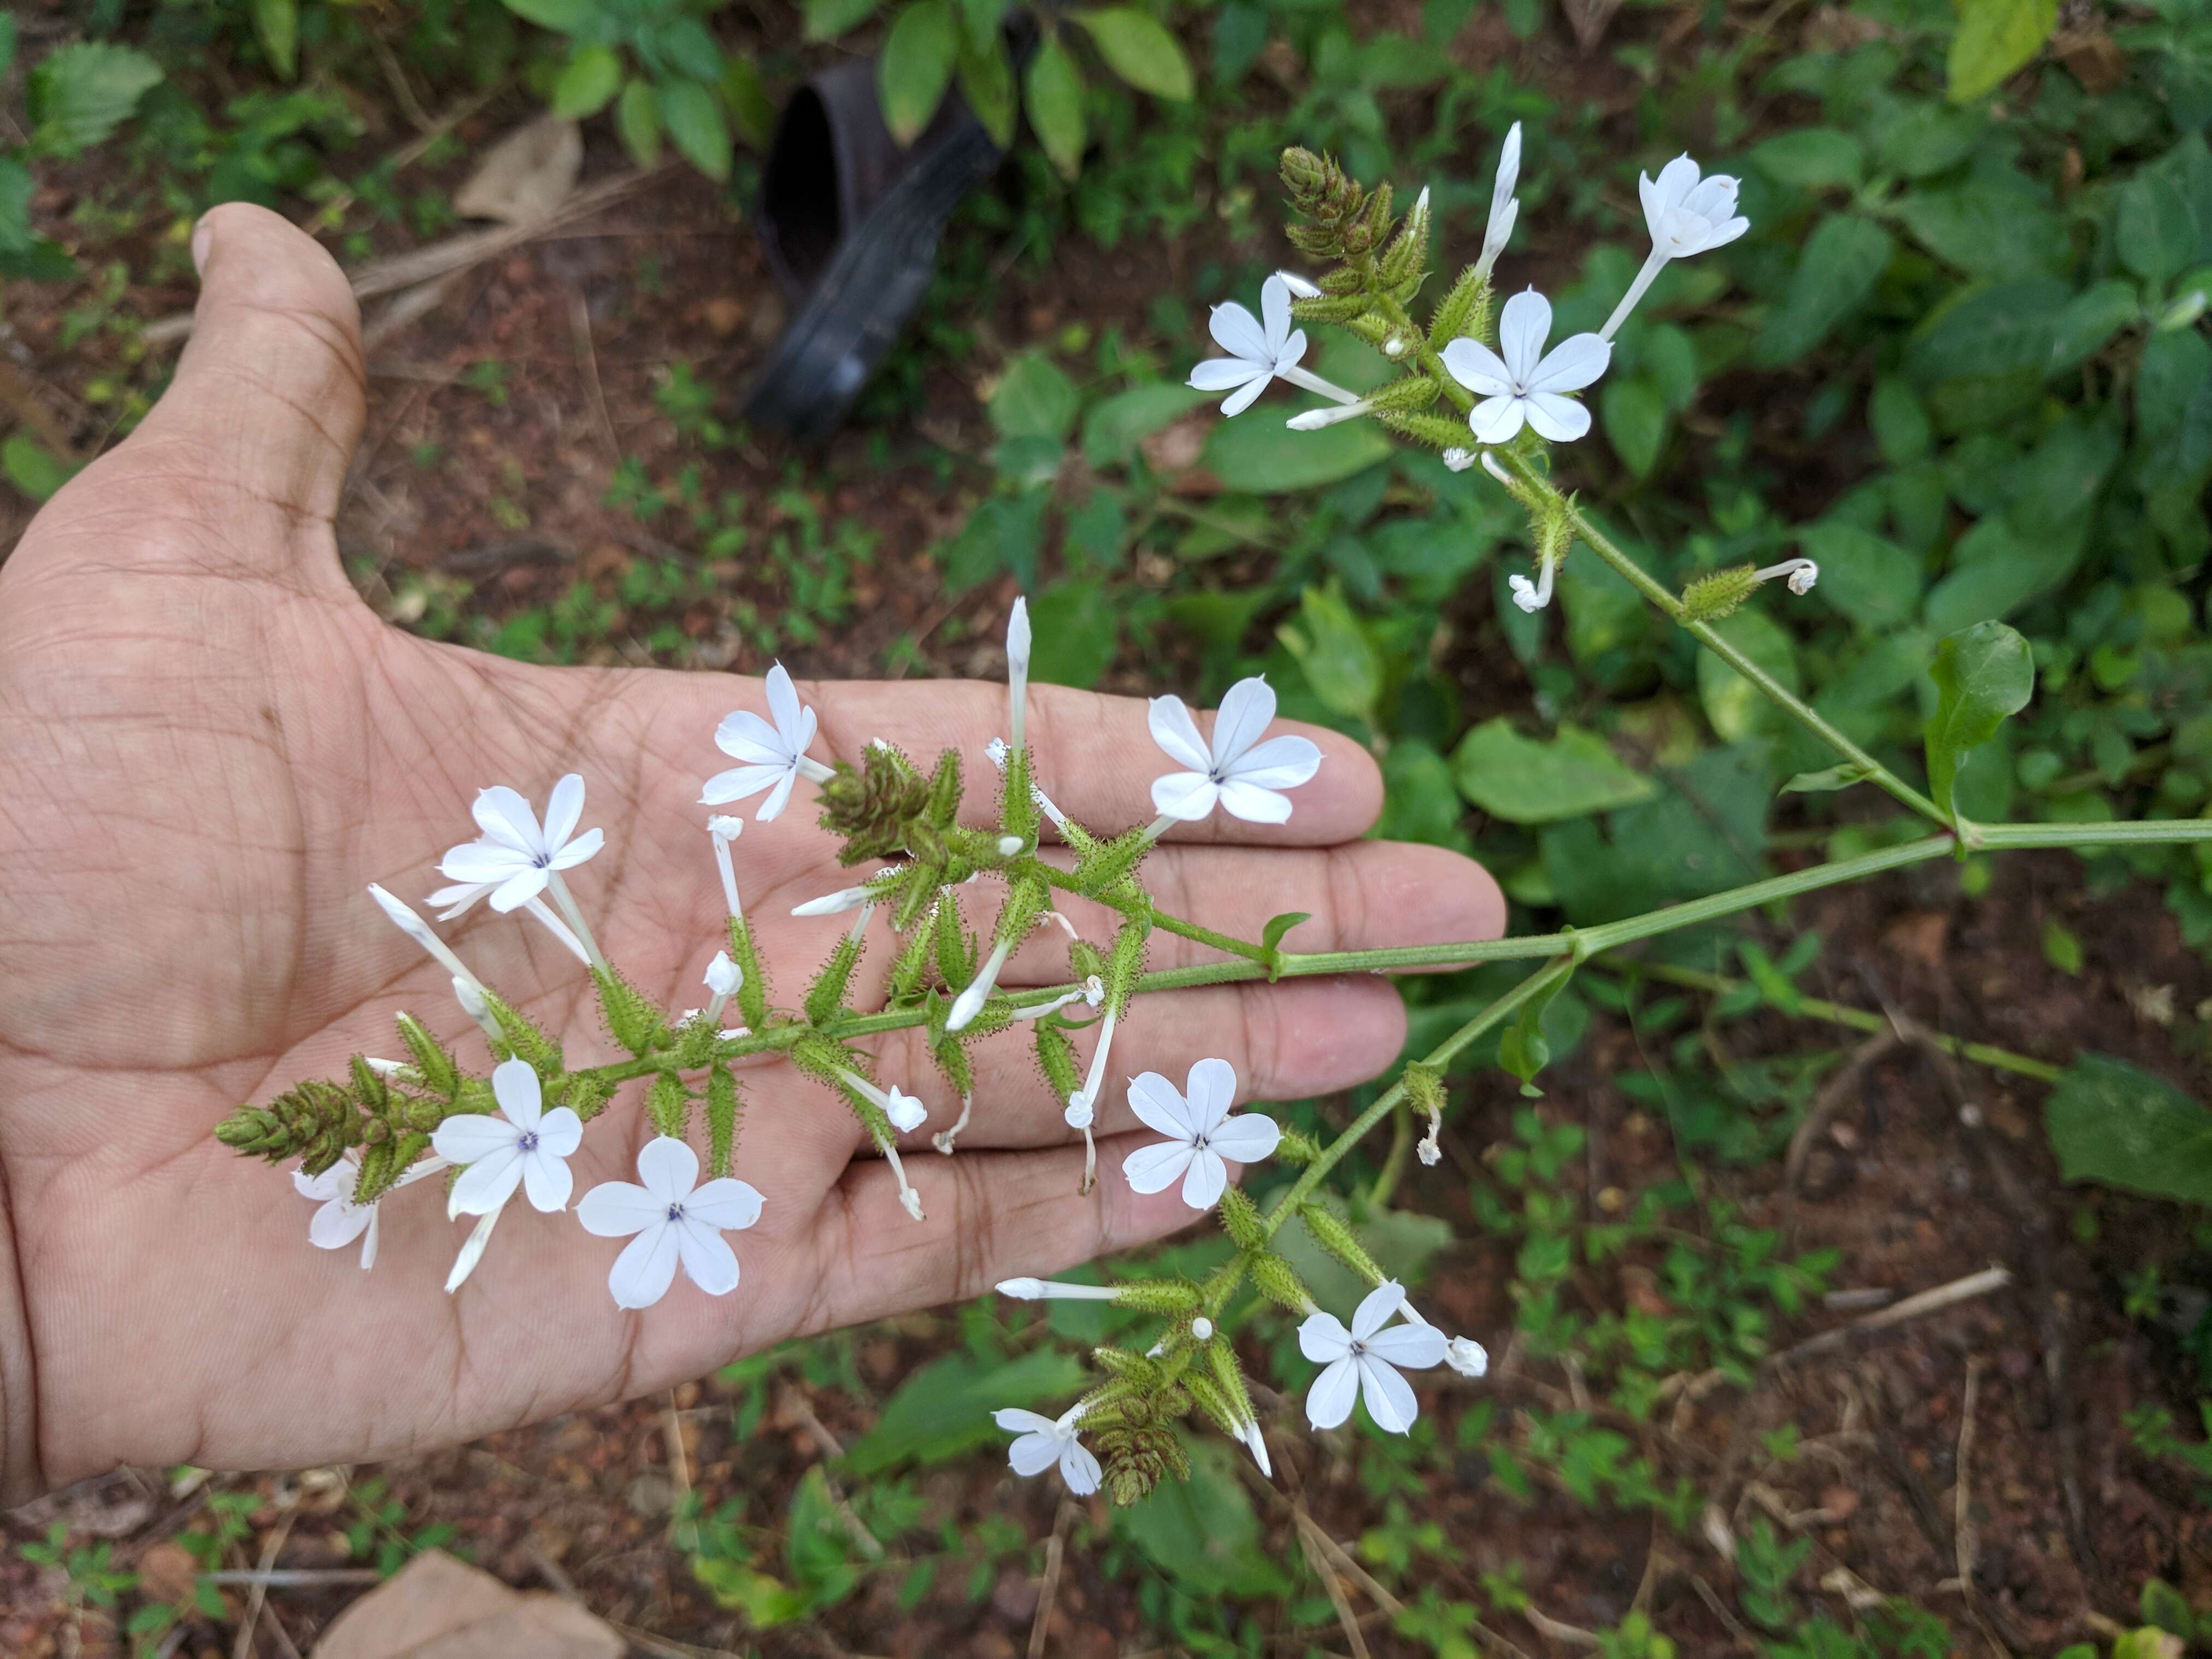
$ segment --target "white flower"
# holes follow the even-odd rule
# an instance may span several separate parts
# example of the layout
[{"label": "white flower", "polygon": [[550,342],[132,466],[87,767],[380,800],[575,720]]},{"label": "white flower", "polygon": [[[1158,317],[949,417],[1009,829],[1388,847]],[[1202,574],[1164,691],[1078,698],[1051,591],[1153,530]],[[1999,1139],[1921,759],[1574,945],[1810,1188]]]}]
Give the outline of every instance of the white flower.
[{"label": "white flower", "polygon": [[731,845],[742,833],[744,820],[724,813],[709,816],[707,823],[729,915],[734,919],[742,919],[743,913],[732,859]]},{"label": "white flower", "polygon": [[1261,1429],[1256,1420],[1247,1420],[1236,1433],[1235,1437],[1249,1450],[1263,1476],[1272,1478],[1272,1466]]},{"label": "white flower", "polygon": [[1475,452],[1471,448],[1455,447],[1443,449],[1440,458],[1449,471],[1455,473],[1468,471],[1475,464]]},{"label": "white flower", "polygon": [[1237,1085],[1236,1073],[1226,1060],[1211,1057],[1194,1063],[1187,1077],[1186,1091],[1178,1091],[1165,1077],[1147,1071],[1131,1082],[1128,1098],[1131,1107],[1142,1123],[1170,1139],[1130,1153],[1122,1167],[1133,1189],[1140,1194],[1158,1194],[1182,1177],[1183,1202],[1196,1210],[1210,1209],[1219,1199],[1227,1184],[1226,1158],[1248,1164],[1270,1156],[1280,1140],[1280,1129],[1272,1119],[1255,1112],[1231,1116]]},{"label": "white flower", "polygon": [[743,972],[726,951],[718,951],[704,974],[704,982],[711,993],[719,997],[726,997],[733,994],[743,983]]},{"label": "white flower", "polygon": [[1309,300],[1321,297],[1324,290],[1304,276],[1286,270],[1278,270],[1273,276],[1283,282],[1291,297],[1299,300]]},{"label": "white flower", "polygon": [[1482,1345],[1468,1337],[1461,1336],[1451,1339],[1446,1346],[1443,1358],[1444,1363],[1458,1374],[1472,1378],[1480,1378],[1488,1370],[1488,1356]]},{"label": "white flower", "polygon": [[830,769],[807,755],[818,726],[814,710],[801,704],[790,675],[778,661],[766,676],[765,690],[774,724],[745,709],[726,715],[714,733],[718,748],[744,764],[710,777],[702,787],[702,804],[720,805],[743,799],[765,790],[770,793],[756,815],[761,821],[773,820],[785,809],[797,778],[803,775],[819,783],[831,775]]},{"label": "white flower", "polygon": [[1334,1429],[1350,1418],[1355,1395],[1362,1395],[1375,1425],[1389,1432],[1407,1433],[1419,1409],[1413,1391],[1396,1368],[1431,1368],[1445,1358],[1446,1343],[1442,1333],[1425,1324],[1403,1324],[1385,1329],[1386,1322],[1404,1305],[1404,1289],[1394,1281],[1387,1281],[1368,1294],[1355,1311],[1350,1331],[1333,1315],[1317,1310],[1298,1327],[1299,1346],[1306,1358],[1325,1367],[1308,1393],[1307,1409],[1310,1424],[1316,1429]]},{"label": "white flower", "polygon": [[1103,1474],[1097,1457],[1080,1443],[1074,1410],[1056,1419],[1020,1408],[1005,1408],[994,1413],[994,1421],[1000,1429],[1018,1436],[1009,1449],[1010,1465],[1021,1477],[1030,1478],[1057,1463],[1069,1491],[1077,1496],[1089,1496],[1099,1489]]},{"label": "white flower", "polygon": [[1476,267],[1479,275],[1486,278],[1506,244],[1517,219],[1518,204],[1516,195],[1522,150],[1522,126],[1516,120],[1510,129],[1501,151],[1482,248]]},{"label": "white flower", "polygon": [[1510,441],[1527,422],[1543,438],[1561,442],[1577,440],[1589,431],[1591,417],[1583,404],[1562,394],[1588,386],[1605,373],[1611,346],[1596,334],[1570,337],[1547,354],[1544,349],[1552,323],[1552,307],[1531,288],[1507,300],[1499,316],[1500,355],[1471,337],[1452,340],[1443,354],[1447,368],[1462,385],[1484,397],[1470,413],[1469,426],[1480,443],[1494,446]]},{"label": "white flower", "polygon": [[586,1231],[602,1238],[635,1236],[616,1259],[607,1279],[616,1304],[625,1309],[641,1309],[655,1304],[667,1292],[679,1261],[688,1278],[711,1296],[726,1295],[739,1283],[739,1263],[721,1232],[752,1227],[762,1212],[763,1196],[747,1182],[726,1176],[699,1185],[697,1155],[681,1139],[659,1135],[638,1153],[637,1168],[642,1185],[612,1181],[592,1188],[578,1206],[578,1218]]},{"label": "white flower", "polygon": [[887,1095],[884,1109],[890,1122],[902,1133],[909,1133],[921,1127],[927,1119],[927,1109],[918,1098],[904,1093],[894,1085]]},{"label": "white flower", "polygon": [[1006,640],[1010,730],[1010,747],[1018,752],[1025,742],[1025,697],[1031,659],[1032,634],[1024,596],[1015,599],[1009,618]]},{"label": "white flower", "polygon": [[1798,557],[1753,571],[1753,580],[1762,582],[1785,576],[1788,586],[1793,594],[1802,596],[1814,589],[1819,576],[1818,563],[1810,558]]},{"label": "white flower", "polygon": [[[292,1179],[299,1195],[320,1203],[309,1224],[309,1241],[314,1247],[326,1250],[343,1249],[358,1237],[363,1238],[360,1266],[365,1271],[374,1266],[378,1252],[378,1200],[359,1205],[353,1199],[362,1170],[356,1153],[349,1151],[335,1164],[313,1177],[295,1170]],[[418,1161],[396,1179],[392,1190],[447,1169],[446,1159],[435,1157]]]},{"label": "white flower", "polygon": [[1234,301],[1212,307],[1208,328],[1213,338],[1230,356],[1202,361],[1192,369],[1188,384],[1196,390],[1230,392],[1220,407],[1224,416],[1237,416],[1255,401],[1273,379],[1279,378],[1343,404],[1355,402],[1354,395],[1299,367],[1307,345],[1304,331],[1291,328],[1291,286],[1279,272],[1263,282],[1261,295],[1263,322]]},{"label": "white flower", "polygon": [[[481,839],[449,848],[438,868],[451,881],[470,886],[489,884],[488,897],[493,909],[505,914],[521,908],[546,890],[558,872],[581,865],[604,846],[604,831],[595,828],[577,836],[574,831],[584,805],[585,785],[580,775],[570,773],[559,781],[550,795],[543,827],[526,799],[508,787],[496,786],[479,791],[471,813],[484,833]],[[432,902],[452,902],[453,888],[433,896]]]},{"label": "white flower", "polygon": [[496,1066],[492,1075],[493,1092],[503,1115],[460,1114],[445,1119],[432,1135],[433,1148],[449,1163],[467,1166],[454,1185],[449,1201],[453,1212],[487,1215],[498,1211],[521,1184],[532,1206],[544,1213],[567,1208],[574,1177],[565,1161],[580,1145],[581,1121],[566,1106],[544,1112],[540,1081],[528,1062],[513,1058]]},{"label": "white flower", "polygon": [[1000,1281],[994,1287],[1000,1294],[1013,1299],[1030,1300],[1115,1300],[1121,1293],[1118,1286],[1045,1280],[1031,1277],[1017,1277]]},{"label": "white flower", "polygon": [[1668,163],[1656,181],[1639,173],[1639,191],[1653,246],[1628,290],[1600,332],[1609,341],[1664,266],[1673,259],[1688,258],[1735,240],[1748,229],[1748,219],[1735,215],[1739,183],[1735,178],[1720,174],[1701,180],[1698,164],[1686,154]]},{"label": "white flower", "polygon": [[1151,787],[1153,804],[1164,820],[1197,821],[1206,817],[1218,804],[1235,817],[1253,823],[1279,823],[1290,817],[1292,805],[1279,791],[1305,783],[1315,775],[1322,757],[1320,749],[1307,738],[1288,735],[1259,742],[1275,714],[1277,697],[1262,677],[1239,680],[1225,695],[1215,719],[1211,743],[1201,738],[1188,708],[1174,694],[1152,699],[1147,720],[1153,740],[1169,757],[1189,769],[1158,777]]}]

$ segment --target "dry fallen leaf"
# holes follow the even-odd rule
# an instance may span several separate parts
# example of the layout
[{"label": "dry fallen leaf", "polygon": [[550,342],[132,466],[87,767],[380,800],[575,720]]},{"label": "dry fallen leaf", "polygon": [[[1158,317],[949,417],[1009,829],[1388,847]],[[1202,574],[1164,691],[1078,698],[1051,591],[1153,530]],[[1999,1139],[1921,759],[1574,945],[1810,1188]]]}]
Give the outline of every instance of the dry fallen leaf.
[{"label": "dry fallen leaf", "polygon": [[518,128],[494,144],[453,198],[454,211],[464,217],[490,219],[514,225],[528,225],[549,218],[574,189],[580,167],[582,151],[580,128],[575,121],[547,116]]},{"label": "dry fallen leaf", "polygon": [[613,1629],[581,1607],[548,1593],[517,1591],[489,1573],[433,1550],[417,1556],[398,1575],[346,1608],[313,1649],[313,1659],[623,1659],[628,1644]]}]

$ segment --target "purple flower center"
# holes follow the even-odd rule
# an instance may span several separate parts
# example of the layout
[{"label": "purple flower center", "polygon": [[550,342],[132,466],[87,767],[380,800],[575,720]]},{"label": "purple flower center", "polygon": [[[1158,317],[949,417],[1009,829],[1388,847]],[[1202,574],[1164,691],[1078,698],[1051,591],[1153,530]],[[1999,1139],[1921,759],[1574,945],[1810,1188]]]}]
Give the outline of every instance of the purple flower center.
[{"label": "purple flower center", "polygon": [[667,1207],[667,1219],[672,1222],[679,1221],[684,1218],[684,1211],[681,1203],[671,1203]]},{"label": "purple flower center", "polygon": [[517,1146],[519,1151],[526,1153],[533,1152],[538,1148],[540,1137],[537,1131],[526,1131],[518,1138]]}]

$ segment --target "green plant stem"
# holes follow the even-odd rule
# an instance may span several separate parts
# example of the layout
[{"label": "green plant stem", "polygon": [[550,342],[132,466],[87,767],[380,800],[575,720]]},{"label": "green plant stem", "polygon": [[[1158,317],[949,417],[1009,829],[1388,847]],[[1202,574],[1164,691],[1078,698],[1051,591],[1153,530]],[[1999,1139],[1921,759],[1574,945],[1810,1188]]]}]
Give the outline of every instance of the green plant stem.
[{"label": "green plant stem", "polygon": [[[2049,1084],[2056,1084],[2064,1074],[2062,1067],[1992,1045],[1965,1042],[1947,1035],[1930,1032],[1928,1037],[1937,1048],[1956,1058]],[[1821,1020],[1874,1036],[1892,1030],[1889,1021],[1878,1013],[1820,999],[1801,998],[1794,1010],[1769,1001],[1778,1012]],[[1644,977],[1717,995],[1725,995],[1741,989],[1745,982],[1701,970],[1662,963],[1640,963],[1635,971]]]},{"label": "green plant stem", "polygon": [[1972,824],[1967,837],[1970,844],[1981,848],[2081,848],[2128,844],[2166,844],[2201,842],[2212,838],[2212,819],[2154,819],[2094,823],[2027,823]]},{"label": "green plant stem", "polygon": [[1413,1113],[1410,1100],[1401,1100],[1393,1117],[1392,1140],[1382,1166],[1370,1188],[1367,1200],[1370,1210],[1386,1207],[1400,1179],[1414,1143]]}]

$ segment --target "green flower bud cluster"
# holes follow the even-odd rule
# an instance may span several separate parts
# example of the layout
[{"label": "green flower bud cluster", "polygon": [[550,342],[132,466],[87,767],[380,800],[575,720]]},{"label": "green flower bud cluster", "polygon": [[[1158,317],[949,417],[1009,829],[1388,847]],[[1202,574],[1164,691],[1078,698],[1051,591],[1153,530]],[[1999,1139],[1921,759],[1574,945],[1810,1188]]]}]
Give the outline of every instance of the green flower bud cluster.
[{"label": "green flower bud cluster", "polygon": [[1291,228],[1287,233],[1293,244],[1307,252],[1322,258],[1350,258],[1372,252],[1386,241],[1391,223],[1389,187],[1386,185],[1370,194],[1333,159],[1296,147],[1283,152],[1279,174],[1297,212],[1310,222]]},{"label": "green flower bud cluster", "polygon": [[296,1157],[304,1160],[309,1174],[319,1173],[332,1165],[360,1139],[362,1112],[347,1085],[319,1079],[301,1083],[260,1108],[242,1106],[216,1126],[216,1139],[243,1155],[261,1157],[272,1164]]},{"label": "green flower bud cluster", "polygon": [[1687,583],[1682,593],[1683,618],[1686,621],[1714,621],[1733,614],[1759,586],[1753,565],[1747,563],[1711,572]]}]

